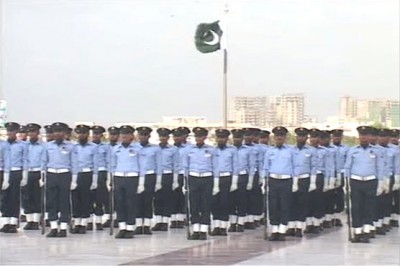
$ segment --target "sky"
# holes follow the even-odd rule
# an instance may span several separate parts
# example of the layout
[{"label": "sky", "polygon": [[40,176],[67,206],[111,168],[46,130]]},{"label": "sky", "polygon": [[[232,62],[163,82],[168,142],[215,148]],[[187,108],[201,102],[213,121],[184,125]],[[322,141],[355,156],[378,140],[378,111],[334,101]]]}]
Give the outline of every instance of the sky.
[{"label": "sky", "polygon": [[[98,124],[110,125],[119,122],[160,122],[163,116],[205,116],[210,121],[220,121],[222,117],[222,51],[204,55],[195,50],[194,35],[197,24],[218,20],[222,15],[223,1],[157,0],[1,0],[1,70],[0,83],[2,96],[8,103],[8,121],[47,123],[57,121],[72,123],[78,121],[92,121]],[[266,96],[287,93],[304,93],[306,97],[306,114],[321,118],[338,113],[339,97],[346,95],[363,98],[399,98],[399,0],[298,0],[294,1],[276,0],[234,0],[228,2],[229,9],[226,32],[228,53],[228,96]]]}]

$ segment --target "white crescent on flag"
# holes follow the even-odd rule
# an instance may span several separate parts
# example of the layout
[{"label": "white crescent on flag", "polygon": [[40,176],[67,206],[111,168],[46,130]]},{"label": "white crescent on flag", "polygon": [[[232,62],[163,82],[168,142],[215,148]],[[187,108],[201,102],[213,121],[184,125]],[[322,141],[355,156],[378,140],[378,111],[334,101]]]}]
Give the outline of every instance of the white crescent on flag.
[{"label": "white crescent on flag", "polygon": [[213,37],[212,41],[207,41],[209,42],[204,41],[205,44],[210,45],[214,45],[218,43],[219,43],[220,39],[219,41],[220,38],[217,33],[212,30],[209,30],[209,32],[211,32],[213,36]]}]

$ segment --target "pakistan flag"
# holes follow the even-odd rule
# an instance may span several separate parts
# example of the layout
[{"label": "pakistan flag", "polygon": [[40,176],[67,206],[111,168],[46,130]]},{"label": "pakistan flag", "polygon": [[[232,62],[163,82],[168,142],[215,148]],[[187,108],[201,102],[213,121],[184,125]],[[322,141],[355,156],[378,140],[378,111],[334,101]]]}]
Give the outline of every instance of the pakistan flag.
[{"label": "pakistan flag", "polygon": [[196,30],[195,37],[195,44],[198,51],[202,53],[207,53],[214,52],[220,49],[221,35],[222,37],[223,32],[220,27],[219,25],[219,21],[216,21],[212,23],[202,23],[198,25]]}]

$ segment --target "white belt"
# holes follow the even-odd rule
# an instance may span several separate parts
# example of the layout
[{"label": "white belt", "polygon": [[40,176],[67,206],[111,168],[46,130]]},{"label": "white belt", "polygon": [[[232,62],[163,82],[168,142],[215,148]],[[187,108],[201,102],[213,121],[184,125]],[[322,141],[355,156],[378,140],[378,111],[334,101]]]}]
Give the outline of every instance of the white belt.
[{"label": "white belt", "polygon": [[0,171],[3,171],[3,168],[0,168]]},{"label": "white belt", "polygon": [[69,169],[61,168],[63,169],[48,168],[47,171],[51,173],[66,173],[70,172]]},{"label": "white belt", "polygon": [[190,177],[191,176],[198,177],[209,177],[213,175],[212,172],[206,172],[202,173],[194,172],[189,172]]},{"label": "white belt", "polygon": [[346,172],[345,169],[341,169],[340,171],[341,173],[345,173]]},{"label": "white belt", "polygon": [[37,168],[29,168],[29,172],[36,172],[41,171],[41,168],[39,167],[35,167]]},{"label": "white belt", "polygon": [[324,173],[320,170],[317,170],[316,172],[317,174],[321,174]]},{"label": "white belt", "polygon": [[145,174],[149,175],[150,174],[155,174],[155,171],[153,170],[148,170],[148,172],[147,170]]},{"label": "white belt", "polygon": [[283,175],[273,174],[269,174],[269,176],[275,179],[287,179],[291,178],[291,175]]},{"label": "white belt", "polygon": [[140,175],[136,172],[116,172],[115,171],[114,176],[121,177],[137,177]]},{"label": "white belt", "polygon": [[163,174],[170,174],[174,172],[171,170],[163,170]]},{"label": "white belt", "polygon": [[178,174],[184,174],[185,173],[184,170],[182,170],[178,172],[180,173]]},{"label": "white belt", "polygon": [[10,171],[19,171],[23,169],[20,167],[11,167]]},{"label": "white belt", "polygon": [[231,172],[220,172],[219,176],[222,177],[224,177],[231,176]]},{"label": "white belt", "polygon": [[310,174],[303,174],[296,176],[296,177],[300,179],[306,178],[309,178],[310,176]]},{"label": "white belt", "polygon": [[100,167],[99,166],[98,171],[106,171],[107,170],[106,167]]},{"label": "white belt", "polygon": [[91,172],[92,172],[92,169],[90,168],[82,168],[80,172],[82,173]]},{"label": "white belt", "polygon": [[241,170],[243,171],[239,171],[239,175],[243,175],[247,174],[247,170]]},{"label": "white belt", "polygon": [[363,177],[356,175],[351,175],[351,177],[349,178],[356,180],[363,181],[367,181],[376,179],[376,176],[372,175]]}]

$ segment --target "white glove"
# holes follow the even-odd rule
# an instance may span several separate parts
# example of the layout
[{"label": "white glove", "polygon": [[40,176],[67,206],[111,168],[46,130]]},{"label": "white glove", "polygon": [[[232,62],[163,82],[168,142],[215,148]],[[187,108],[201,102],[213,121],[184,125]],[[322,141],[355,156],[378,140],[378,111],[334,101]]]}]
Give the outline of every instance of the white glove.
[{"label": "white glove", "polygon": [[328,186],[328,190],[331,190],[335,188],[336,178],[334,177],[330,177],[328,183],[329,181]]},{"label": "white glove", "polygon": [[178,175],[176,174],[174,174],[173,177],[172,189],[173,191],[177,189],[179,186],[178,179]]},{"label": "white glove", "polygon": [[77,187],[77,175],[72,175],[72,179],[70,187],[71,190],[75,190]]},{"label": "white glove", "polygon": [[139,178],[139,182],[137,190],[137,194],[142,194],[140,193],[144,192],[144,176],[140,176]]},{"label": "white glove", "polygon": [[378,196],[382,194],[384,190],[384,182],[383,180],[379,180],[378,183],[376,195]]},{"label": "white glove", "polygon": [[400,175],[395,175],[394,178],[394,184],[392,190],[392,191],[399,190],[400,190]]},{"label": "white glove", "polygon": [[157,176],[156,181],[155,187],[155,191],[159,191],[162,187],[162,182],[161,184],[162,180],[162,176],[160,175],[161,176]]},{"label": "white glove", "polygon": [[261,188],[262,194],[265,194],[265,188],[266,180],[267,179],[260,177]]},{"label": "white glove", "polygon": [[20,187],[23,187],[27,185],[28,181],[28,173],[27,171],[23,171],[22,174],[22,178],[20,183]]},{"label": "white glove", "polygon": [[383,193],[389,193],[390,191],[390,177],[386,177],[388,178],[384,178],[384,189]]},{"label": "white glove", "polygon": [[316,190],[316,175],[311,175],[310,179],[310,183],[309,192]]},{"label": "white glove", "polygon": [[112,173],[108,173],[107,175],[106,182],[106,186],[108,191],[111,191],[112,189],[112,182],[111,180],[112,176],[111,178]]},{"label": "white glove", "polygon": [[329,179],[328,178],[324,178],[323,183],[323,192],[325,192],[329,190]]},{"label": "white glove", "polygon": [[9,186],[10,185],[9,182],[9,173],[4,173],[3,176],[2,190],[6,190]]},{"label": "white glove", "polygon": [[252,191],[253,186],[254,176],[249,176],[248,184],[247,185],[246,190],[250,191],[251,189]]},{"label": "white glove", "polygon": [[98,176],[97,174],[93,174],[91,188],[90,186],[90,190],[94,190],[97,189],[98,185]]},{"label": "white glove", "polygon": [[293,177],[292,192],[297,192],[298,190],[298,177]]},{"label": "white glove", "polygon": [[212,195],[215,195],[219,193],[219,178],[214,178],[214,182],[213,186]]},{"label": "white glove", "polygon": [[237,186],[238,181],[238,177],[237,175],[233,175],[232,179],[232,183],[230,188],[230,192],[236,191],[238,188],[238,184]]},{"label": "white glove", "polygon": [[45,171],[41,171],[41,176],[39,180],[39,184],[41,188],[42,187],[45,185],[45,177],[46,173]]},{"label": "white glove", "polygon": [[337,188],[341,186],[341,182],[342,178],[340,172],[335,179],[335,188]]}]

